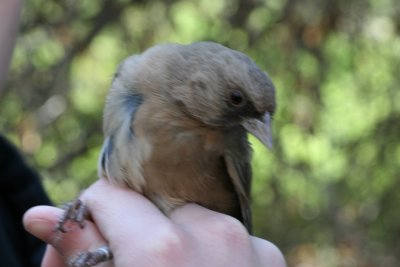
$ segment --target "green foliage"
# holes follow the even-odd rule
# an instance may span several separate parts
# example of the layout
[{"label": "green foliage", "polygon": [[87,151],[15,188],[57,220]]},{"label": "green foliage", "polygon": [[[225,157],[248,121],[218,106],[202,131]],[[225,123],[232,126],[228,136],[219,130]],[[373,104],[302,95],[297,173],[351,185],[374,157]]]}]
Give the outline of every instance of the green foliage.
[{"label": "green foliage", "polygon": [[101,123],[104,100],[114,72],[119,62],[128,55],[140,52],[156,43],[174,42],[187,43],[202,40],[212,40],[249,54],[272,77],[277,89],[278,110],[274,117],[274,148],[270,152],[251,136],[255,156],[253,162],[254,177],[253,196],[256,234],[274,242],[283,250],[290,266],[398,266],[400,262],[400,214],[398,210],[400,182],[400,77],[398,73],[400,62],[400,8],[395,0],[317,1],[300,0],[292,1],[218,1],[206,0],[156,1],[59,1],[25,1],[20,36],[18,40],[6,93],[0,97],[0,123],[3,132],[21,148],[32,165],[42,173],[45,186],[55,203],[62,203],[72,198],[97,178],[96,169],[98,155],[102,141]]}]

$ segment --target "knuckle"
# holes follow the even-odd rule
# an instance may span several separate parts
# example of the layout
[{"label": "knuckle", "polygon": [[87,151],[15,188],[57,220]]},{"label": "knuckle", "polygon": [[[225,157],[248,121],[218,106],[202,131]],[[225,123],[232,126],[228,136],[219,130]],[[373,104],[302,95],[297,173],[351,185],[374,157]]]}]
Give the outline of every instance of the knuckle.
[{"label": "knuckle", "polygon": [[186,247],[183,234],[177,227],[172,224],[168,224],[160,229],[152,236],[151,240],[148,240],[146,250],[149,255],[154,258],[160,260],[160,262],[170,262],[172,263],[184,257],[185,246]]},{"label": "knuckle", "polygon": [[240,221],[233,217],[227,215],[219,214],[207,222],[207,226],[210,232],[217,234],[221,238],[227,242],[235,242],[235,244],[246,242],[248,242],[249,236],[248,232]]}]

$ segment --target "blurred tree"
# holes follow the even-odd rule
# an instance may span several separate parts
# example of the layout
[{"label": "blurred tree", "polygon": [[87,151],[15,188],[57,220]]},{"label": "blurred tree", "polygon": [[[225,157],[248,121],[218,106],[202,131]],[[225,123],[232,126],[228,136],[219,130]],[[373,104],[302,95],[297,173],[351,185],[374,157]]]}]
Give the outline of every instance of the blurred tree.
[{"label": "blurred tree", "polygon": [[400,214],[398,210],[400,182],[400,78],[400,7],[395,0],[314,1],[306,0],[232,0],[130,1],[126,0],[76,1],[35,0],[25,1],[20,34],[6,91],[0,98],[0,129],[18,145],[42,174],[48,192],[57,203],[73,198],[80,189],[87,186],[96,179],[97,158],[102,141],[101,125],[104,100],[115,68],[123,58],[160,42],[188,43],[201,40],[212,40],[248,54],[272,76],[277,88],[279,110],[274,119],[275,146],[272,152],[267,151],[254,139],[254,195],[255,226],[257,234],[274,242],[284,251],[290,266],[383,266],[400,266]]}]

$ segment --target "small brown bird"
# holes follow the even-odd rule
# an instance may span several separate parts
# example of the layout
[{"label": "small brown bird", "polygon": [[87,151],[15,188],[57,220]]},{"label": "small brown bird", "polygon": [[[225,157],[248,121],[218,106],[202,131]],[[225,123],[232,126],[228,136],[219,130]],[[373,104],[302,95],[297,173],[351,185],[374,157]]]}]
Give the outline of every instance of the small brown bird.
[{"label": "small brown bird", "polygon": [[[99,162],[99,172],[101,176],[139,192],[146,196],[167,215],[175,208],[189,202],[196,203],[210,209],[236,217],[251,231],[250,189],[251,179],[251,150],[247,137],[248,132],[255,136],[268,147],[272,146],[271,129],[271,118],[275,109],[275,93],[273,83],[266,73],[260,70],[252,60],[244,54],[212,42],[200,42],[189,45],[166,44],[153,47],[139,55],[132,56],[123,61],[115,75],[106,103],[104,117],[104,128],[105,140]],[[82,221],[82,212],[76,212],[83,208],[78,201],[60,222],[58,229],[64,231],[63,226],[66,220]],[[72,266],[90,266],[80,263],[92,260],[97,252],[105,259],[110,258],[110,250],[89,252]]]}]

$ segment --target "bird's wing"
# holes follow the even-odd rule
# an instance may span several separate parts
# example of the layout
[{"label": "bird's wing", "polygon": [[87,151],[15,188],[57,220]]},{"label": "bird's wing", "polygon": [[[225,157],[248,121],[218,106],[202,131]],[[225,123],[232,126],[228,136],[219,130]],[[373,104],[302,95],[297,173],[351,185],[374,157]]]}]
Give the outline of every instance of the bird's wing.
[{"label": "bird's wing", "polygon": [[141,143],[135,133],[134,126],[135,116],[138,111],[143,99],[140,95],[133,95],[129,96],[123,96],[126,100],[121,102],[121,107],[112,107],[115,109],[120,109],[120,111],[116,113],[117,117],[109,119],[120,120],[119,126],[108,132],[108,134],[105,138],[99,160],[99,176],[111,179],[120,184],[124,184],[140,192],[144,179],[141,172]]},{"label": "bird's wing", "polygon": [[105,139],[99,160],[99,173],[100,177],[108,178],[118,183],[127,185],[140,192],[144,179],[141,172],[141,143],[134,130],[135,118],[144,100],[144,96],[136,90],[131,77],[134,72],[139,59],[138,55],[127,59],[120,66],[114,78],[107,100],[104,115],[104,127]]},{"label": "bird's wing", "polygon": [[239,199],[242,218],[242,221],[250,234],[252,230],[252,223],[250,201],[251,172],[250,157],[251,151],[246,138],[246,144],[240,148],[240,146],[229,146],[228,150],[225,153],[224,158],[228,173],[232,181],[237,194]]}]

